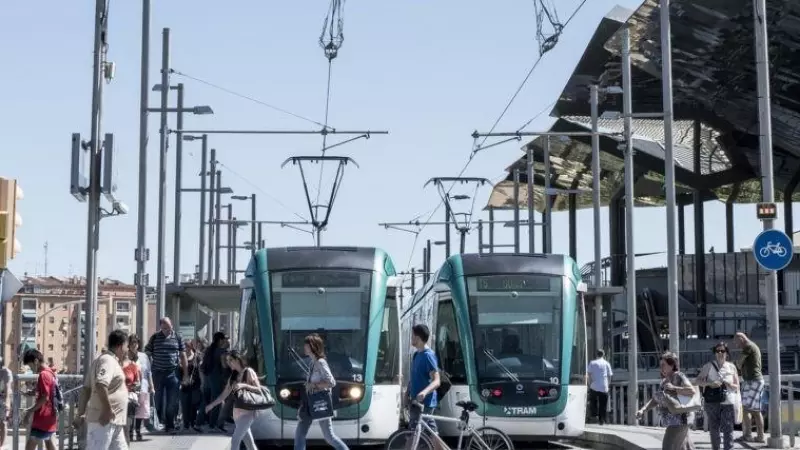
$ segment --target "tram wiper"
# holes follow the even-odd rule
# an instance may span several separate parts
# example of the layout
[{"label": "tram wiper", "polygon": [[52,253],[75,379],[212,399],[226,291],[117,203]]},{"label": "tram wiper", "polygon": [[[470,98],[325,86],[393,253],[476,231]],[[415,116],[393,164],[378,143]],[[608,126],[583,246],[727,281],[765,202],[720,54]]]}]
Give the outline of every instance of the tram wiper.
[{"label": "tram wiper", "polygon": [[513,382],[519,383],[519,378],[513,373],[498,359],[489,351],[487,349],[483,349],[484,354],[489,357],[492,361],[500,367]]},{"label": "tram wiper", "polygon": [[301,367],[308,377],[309,373],[310,374],[309,370],[310,370],[303,360],[296,351],[290,346],[287,347],[287,348],[289,352],[293,357],[294,358],[296,363]]}]

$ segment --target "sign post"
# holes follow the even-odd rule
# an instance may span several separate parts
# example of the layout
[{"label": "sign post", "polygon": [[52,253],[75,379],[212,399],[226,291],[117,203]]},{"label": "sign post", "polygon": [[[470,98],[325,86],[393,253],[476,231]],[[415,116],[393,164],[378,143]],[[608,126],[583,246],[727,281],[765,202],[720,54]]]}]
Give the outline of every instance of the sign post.
[{"label": "sign post", "polygon": [[770,271],[779,271],[788,266],[792,259],[793,255],[793,242],[783,231],[776,229],[769,229],[761,232],[755,239],[752,248],[756,262],[765,270]]}]

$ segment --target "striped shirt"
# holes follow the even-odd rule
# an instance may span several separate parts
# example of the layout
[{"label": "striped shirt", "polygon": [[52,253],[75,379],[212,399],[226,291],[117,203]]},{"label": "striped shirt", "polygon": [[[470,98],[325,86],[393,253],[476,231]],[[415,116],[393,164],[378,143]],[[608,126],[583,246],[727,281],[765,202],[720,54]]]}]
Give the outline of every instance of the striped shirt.
[{"label": "striped shirt", "polygon": [[179,359],[180,353],[185,351],[185,345],[180,335],[173,331],[167,335],[160,331],[152,335],[148,343],[145,347],[145,352],[150,358],[152,372],[173,371],[177,369],[179,365]]}]

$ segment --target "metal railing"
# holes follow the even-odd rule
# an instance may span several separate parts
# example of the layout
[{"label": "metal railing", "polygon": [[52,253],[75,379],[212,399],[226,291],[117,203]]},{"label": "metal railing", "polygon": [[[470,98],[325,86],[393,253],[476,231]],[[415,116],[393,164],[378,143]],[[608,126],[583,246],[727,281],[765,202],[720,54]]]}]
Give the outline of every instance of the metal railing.
[{"label": "metal railing", "polygon": [[[705,364],[709,361],[710,356],[708,350],[695,350],[693,351],[680,351],[680,357],[681,367],[690,375],[694,369],[695,373]],[[780,359],[781,363],[781,372],[784,374],[792,374],[800,372],[800,354],[796,351],[786,351],[781,353]],[[662,353],[658,352],[639,352],[637,360],[639,370],[659,370],[660,360]],[[620,352],[612,354],[609,361],[614,368],[620,370],[629,370],[627,353]],[[766,374],[768,371],[768,353],[762,352],[763,369]],[[740,350],[731,350],[730,359],[733,361],[739,360]]]},{"label": "metal railing", "polygon": [[[79,449],[78,439],[80,434],[73,425],[76,410],[84,380],[84,375],[62,374],[57,376],[63,397],[64,409],[58,416],[58,430],[55,435],[59,450],[72,449]],[[29,434],[28,424],[21,423],[21,412],[35,404],[35,391],[38,374],[15,374],[13,382],[13,398],[11,407],[12,419],[10,430],[11,438],[11,449],[16,450],[22,448],[20,438],[22,433]],[[44,445],[40,444],[38,448],[42,449]]]},{"label": "metal railing", "polygon": [[[783,424],[782,430],[784,435],[789,435],[791,449],[795,446],[796,439],[799,429],[795,415],[796,402],[800,401],[800,374],[781,375],[782,393],[781,409],[782,415],[781,420]],[[609,423],[618,424],[628,424],[628,403],[631,399],[628,395],[628,386],[624,382],[612,381],[609,396],[607,419]],[[661,381],[660,379],[649,379],[639,381],[637,409],[653,396]],[[638,421],[638,425],[647,426],[660,426],[661,419],[657,408],[649,411]],[[696,418],[702,418],[703,428],[707,430],[707,421],[704,416],[704,411],[696,413]],[[768,395],[769,380],[765,378],[766,387],[764,392]],[[762,407],[762,412],[768,413],[768,408]],[[762,402],[766,406],[766,401]],[[767,420],[771,419],[767,416]]]}]

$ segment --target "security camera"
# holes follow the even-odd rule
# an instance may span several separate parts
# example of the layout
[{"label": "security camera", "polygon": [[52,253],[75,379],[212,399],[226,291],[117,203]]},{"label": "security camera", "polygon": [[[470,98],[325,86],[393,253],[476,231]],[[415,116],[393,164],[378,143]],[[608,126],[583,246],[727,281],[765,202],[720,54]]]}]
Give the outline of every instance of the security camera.
[{"label": "security camera", "polygon": [[114,212],[120,215],[124,215],[128,213],[128,206],[124,204],[125,203],[119,201],[115,201],[112,206]]}]

